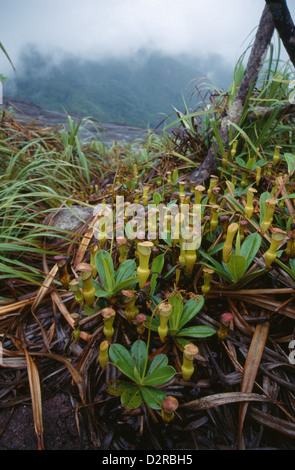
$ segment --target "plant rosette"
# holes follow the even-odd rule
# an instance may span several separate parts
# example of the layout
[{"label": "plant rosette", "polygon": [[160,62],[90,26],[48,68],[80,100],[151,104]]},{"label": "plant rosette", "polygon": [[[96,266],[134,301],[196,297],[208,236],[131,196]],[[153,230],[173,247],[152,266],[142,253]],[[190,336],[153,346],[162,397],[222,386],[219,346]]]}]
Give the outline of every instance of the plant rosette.
[{"label": "plant rosette", "polygon": [[167,397],[163,390],[156,387],[165,385],[172,380],[176,372],[174,368],[168,364],[168,359],[166,355],[162,354],[157,354],[150,362],[148,359],[148,349],[146,343],[141,340],[137,340],[132,345],[130,351],[124,346],[116,343],[112,344],[109,350],[109,360],[130,380],[122,380],[120,379],[112,380],[107,384],[106,391],[112,395],[121,397],[121,402],[126,409],[139,408],[144,401],[151,409],[161,410],[163,400]]},{"label": "plant rosette", "polygon": [[[205,325],[193,325],[185,327],[191,320],[193,320],[203,307],[204,305],[204,297],[201,295],[197,295],[185,302],[184,301],[183,297],[179,291],[174,291],[169,298],[168,302],[172,305],[172,312],[168,320],[168,330],[167,337],[172,339],[181,350],[189,341],[185,338],[206,338],[211,336],[217,332],[214,329]],[[160,324],[160,319],[156,309],[156,315],[153,317],[147,317],[146,328],[150,327],[152,331],[158,331]]]},{"label": "plant rosette", "polygon": [[138,283],[138,279],[136,271],[136,264],[135,260],[128,259],[122,262],[116,271],[115,271],[112,258],[108,252],[104,250],[99,250],[95,257],[95,263],[97,270],[97,278],[92,281],[95,288],[95,297],[96,299],[93,308],[84,307],[84,312],[86,315],[90,315],[98,311],[97,306],[99,299],[109,299],[114,298],[122,293],[123,290],[131,289]]},{"label": "plant rosette", "polygon": [[220,264],[214,257],[215,254],[222,249],[223,244],[218,245],[215,249],[208,253],[200,249],[200,255],[206,260],[210,263],[202,262],[203,265],[213,269],[217,274],[230,284],[237,284],[237,283],[245,285],[266,271],[263,269],[258,270],[253,273],[247,274],[247,271],[250,267],[261,246],[262,239],[259,233],[252,233],[244,239],[243,243],[240,245],[240,239],[238,234],[235,248],[228,257],[227,264],[223,260]]}]

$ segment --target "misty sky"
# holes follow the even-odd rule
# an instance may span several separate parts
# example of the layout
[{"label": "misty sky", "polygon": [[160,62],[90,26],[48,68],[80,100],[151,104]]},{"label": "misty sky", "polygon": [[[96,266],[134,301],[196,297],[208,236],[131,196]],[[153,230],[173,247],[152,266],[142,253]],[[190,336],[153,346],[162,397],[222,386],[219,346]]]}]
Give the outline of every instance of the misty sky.
[{"label": "misty sky", "polygon": [[[252,40],[265,4],[265,0],[0,0],[1,13],[0,26],[1,35],[0,39],[16,66],[22,49],[28,43],[37,44],[41,51],[51,52],[53,58],[64,52],[95,59],[110,57],[122,57],[136,52],[142,48],[161,51],[170,54],[187,53],[205,57],[209,53],[220,53],[232,66]],[[0,73],[9,74],[11,69],[7,60],[0,53]],[[295,17],[295,2],[289,0],[288,4],[291,14]]]}]

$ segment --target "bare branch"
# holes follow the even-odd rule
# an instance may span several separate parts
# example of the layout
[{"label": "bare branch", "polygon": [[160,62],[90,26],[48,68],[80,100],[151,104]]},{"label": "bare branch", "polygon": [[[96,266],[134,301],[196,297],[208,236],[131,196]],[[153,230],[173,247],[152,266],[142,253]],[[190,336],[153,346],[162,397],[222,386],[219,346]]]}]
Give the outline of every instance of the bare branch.
[{"label": "bare branch", "polygon": [[[247,114],[247,118],[252,121],[253,120],[261,118],[267,118],[277,109],[274,105],[274,107],[256,107],[252,109],[251,108]],[[282,117],[285,117],[289,115],[294,115],[295,113],[295,104],[287,103],[283,105],[281,105],[279,110],[277,116],[278,119]]]},{"label": "bare branch", "polygon": [[292,63],[295,67],[295,27],[291,16],[285,0],[266,0],[266,3],[272,16],[273,22],[277,30],[287,52]]}]

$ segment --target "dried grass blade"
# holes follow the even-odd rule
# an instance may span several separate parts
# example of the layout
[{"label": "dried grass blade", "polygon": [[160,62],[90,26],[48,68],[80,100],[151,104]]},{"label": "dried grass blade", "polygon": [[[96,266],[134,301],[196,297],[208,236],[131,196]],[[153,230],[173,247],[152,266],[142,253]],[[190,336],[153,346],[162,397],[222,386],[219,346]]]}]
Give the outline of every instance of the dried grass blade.
[{"label": "dried grass blade", "polygon": [[90,226],[85,232],[82,240],[76,255],[74,265],[76,266],[81,262],[82,262],[85,256],[85,253],[93,236],[95,222],[99,219],[96,215],[91,222]]},{"label": "dried grass blade", "polygon": [[1,360],[1,367],[8,368],[17,369],[26,368],[26,362],[24,359],[18,358],[5,358]]},{"label": "dried grass blade", "polygon": [[[50,293],[53,301],[56,305],[66,320],[74,330],[74,321],[64,303],[61,297],[58,292],[54,291]],[[80,338],[86,341],[89,341],[91,335],[85,332],[81,331],[80,336]]]},{"label": "dried grass blade", "polygon": [[[249,296],[244,298],[237,292],[236,294],[232,294],[232,297],[235,298],[242,300],[246,303],[248,303],[253,304],[266,309],[273,312],[274,311],[281,306],[281,302],[272,298],[270,299],[265,298],[267,297],[259,296],[254,297]],[[285,306],[285,307],[279,309],[279,313],[293,319],[295,319],[295,309],[289,306]]]},{"label": "dried grass blade", "polygon": [[26,349],[24,349],[25,354],[26,358],[28,375],[29,379],[29,383],[31,395],[33,415],[35,432],[37,437],[37,444],[38,450],[44,450],[43,427],[42,408],[41,389],[38,369],[34,361],[28,353]]},{"label": "dried grass blade", "polygon": [[234,322],[238,329],[248,337],[254,334],[254,330],[253,326],[249,325],[243,317],[234,303],[230,297],[227,297],[227,300],[230,306],[230,309],[234,316]]},{"label": "dried grass blade", "polygon": [[209,395],[200,399],[185,403],[180,405],[179,408],[183,409],[198,410],[204,410],[212,408],[223,405],[240,402],[258,401],[261,402],[272,402],[272,400],[265,396],[253,393],[231,392]]},{"label": "dried grass blade", "polygon": [[[241,393],[248,393],[252,392],[260,362],[268,335],[270,323],[266,322],[256,326],[255,330],[249,349],[247,357],[245,363],[241,385]],[[243,448],[242,432],[244,421],[246,414],[248,405],[249,404],[245,403],[240,405],[239,416],[239,447]]]},{"label": "dried grass blade", "polygon": [[38,292],[31,308],[31,311],[34,312],[44,297],[48,292],[48,290],[54,279],[58,270],[57,262],[51,270],[47,275],[43,284],[40,288]]},{"label": "dried grass blade", "polygon": [[82,385],[82,377],[81,375],[74,365],[70,363],[66,357],[60,356],[49,352],[45,353],[42,353],[34,352],[33,355],[36,356],[48,357],[62,363],[67,367],[69,372],[79,391],[82,402],[84,405],[84,397]]},{"label": "dried grass blade", "polygon": [[271,415],[255,408],[249,409],[249,413],[250,417],[260,424],[268,427],[283,434],[290,438],[295,439],[295,424],[277,417]]},{"label": "dried grass blade", "polygon": [[23,300],[21,301],[10,303],[9,304],[2,307],[0,307],[0,316],[16,310],[21,309],[26,306],[31,304],[34,301],[35,297],[33,296],[28,299]]}]

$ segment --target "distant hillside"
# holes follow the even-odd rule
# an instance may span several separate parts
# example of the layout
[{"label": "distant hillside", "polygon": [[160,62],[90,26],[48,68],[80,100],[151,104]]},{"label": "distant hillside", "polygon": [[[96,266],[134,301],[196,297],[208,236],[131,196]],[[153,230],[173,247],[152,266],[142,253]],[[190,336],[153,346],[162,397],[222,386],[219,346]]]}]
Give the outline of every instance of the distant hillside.
[{"label": "distant hillside", "polygon": [[200,99],[196,96],[191,102],[190,98],[195,89],[196,81],[209,73],[213,77],[218,77],[219,82],[214,83],[220,87],[227,87],[230,81],[232,72],[217,56],[209,58],[205,61],[184,57],[174,58],[155,53],[151,54],[144,51],[126,60],[111,59],[98,62],[71,57],[67,57],[57,62],[53,61],[51,57],[42,55],[37,49],[31,47],[24,50],[16,75],[11,77],[5,84],[5,94],[29,100],[44,108],[51,110],[72,112],[90,116],[104,122],[115,122],[132,124],[136,126],[157,125],[167,115],[173,114],[173,106],[179,109],[184,109],[182,94],[191,107]]}]

